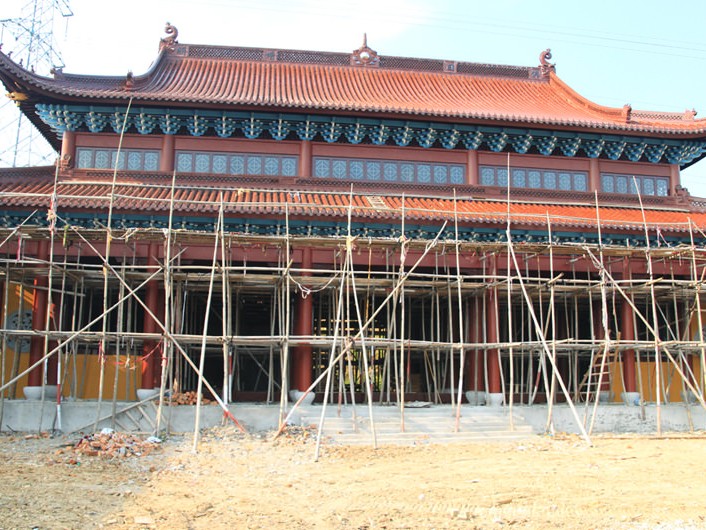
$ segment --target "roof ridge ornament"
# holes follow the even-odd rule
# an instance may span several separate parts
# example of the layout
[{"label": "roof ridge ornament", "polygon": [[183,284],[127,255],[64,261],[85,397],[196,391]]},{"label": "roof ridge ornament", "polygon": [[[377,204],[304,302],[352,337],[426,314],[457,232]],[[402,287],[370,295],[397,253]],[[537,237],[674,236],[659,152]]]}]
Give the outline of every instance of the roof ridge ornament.
[{"label": "roof ridge ornament", "polygon": [[379,65],[380,59],[376,51],[368,47],[367,42],[367,33],[364,33],[363,43],[361,47],[353,51],[350,58],[350,64],[353,66],[365,66],[378,67]]},{"label": "roof ridge ornament", "polygon": [[622,109],[621,114],[624,119],[626,123],[631,121],[632,115],[632,109],[633,111],[631,104],[630,105],[629,103],[624,105]]},{"label": "roof ridge ornament", "polygon": [[166,22],[165,28],[164,32],[168,35],[161,39],[159,49],[160,53],[165,48],[170,51],[174,51],[175,44],[177,44],[178,31],[176,27],[171,24],[170,22]]},{"label": "roof ridge ornament", "polygon": [[555,72],[555,63],[550,63],[549,61],[552,57],[551,50],[552,49],[548,48],[541,52],[539,56],[540,64],[540,69],[542,77],[548,77],[550,72]]}]

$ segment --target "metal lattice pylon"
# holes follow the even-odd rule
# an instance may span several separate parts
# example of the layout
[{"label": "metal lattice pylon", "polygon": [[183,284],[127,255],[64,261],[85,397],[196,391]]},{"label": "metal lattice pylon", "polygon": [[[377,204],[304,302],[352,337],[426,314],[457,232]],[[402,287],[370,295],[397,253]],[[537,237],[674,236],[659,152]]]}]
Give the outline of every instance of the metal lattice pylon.
[{"label": "metal lattice pylon", "polygon": [[[56,45],[55,35],[61,23],[74,14],[69,7],[69,0],[28,0],[17,17],[0,19],[0,42],[3,52],[25,68],[43,75],[48,75],[52,68],[58,69],[63,67],[63,61]],[[21,114],[12,100],[4,97],[0,107],[0,166],[8,167],[52,164],[57,154],[28,120]]]}]

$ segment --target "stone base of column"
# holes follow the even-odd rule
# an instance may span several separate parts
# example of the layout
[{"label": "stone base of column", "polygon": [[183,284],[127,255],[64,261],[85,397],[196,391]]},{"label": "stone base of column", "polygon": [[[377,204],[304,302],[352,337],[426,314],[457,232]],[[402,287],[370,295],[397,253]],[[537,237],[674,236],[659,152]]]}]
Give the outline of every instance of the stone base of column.
[{"label": "stone base of column", "polygon": [[465,396],[469,404],[475,406],[485,405],[486,401],[486,393],[483,391],[466,391]]},{"label": "stone base of column", "polygon": [[160,392],[160,388],[141,388],[136,390],[136,393],[138,401],[143,401],[147,399],[153,398],[157,398]]},{"label": "stone base of column", "polygon": [[699,401],[698,400],[697,396],[695,395],[693,391],[687,389],[681,393],[681,398],[683,402],[690,404],[695,404]]},{"label": "stone base of column", "polygon": [[[299,400],[305,392],[293,389],[289,391],[289,396],[290,400],[293,404],[299,401]],[[311,405],[315,398],[315,392],[309,392],[303,399],[300,405]]]},{"label": "stone base of column", "polygon": [[621,392],[621,398],[624,404],[628,406],[640,406],[640,392]]},{"label": "stone base of column", "polygon": [[485,393],[485,405],[492,407],[499,407],[503,405],[505,400],[504,398],[504,394],[500,393]]},{"label": "stone base of column", "polygon": [[[42,386],[24,386],[23,391],[26,400],[38,400],[42,399]],[[44,400],[56,400],[58,389],[57,385],[44,385]]]}]

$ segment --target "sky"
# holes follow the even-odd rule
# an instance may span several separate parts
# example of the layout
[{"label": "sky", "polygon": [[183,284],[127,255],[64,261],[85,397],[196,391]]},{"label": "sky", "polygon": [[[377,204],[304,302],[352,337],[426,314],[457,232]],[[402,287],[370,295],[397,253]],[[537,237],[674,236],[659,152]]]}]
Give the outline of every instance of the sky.
[{"label": "sky", "polygon": [[[558,76],[581,95],[601,105],[616,107],[631,104],[633,109],[678,112],[695,109],[699,118],[706,117],[706,3],[702,0],[595,0],[580,2],[565,0],[255,0],[52,0],[70,7],[73,16],[55,19],[55,48],[61,52],[65,73],[124,75],[129,69],[136,75],[145,73],[156,56],[166,21],[177,27],[181,43],[349,52],[361,46],[365,32],[369,45],[377,54],[523,66],[538,66],[540,52],[550,47]],[[682,171],[682,183],[693,195],[706,197],[706,160]],[[35,0],[20,0],[0,6],[0,20],[21,16],[21,8]],[[3,52],[13,49],[11,39],[4,35]]]}]

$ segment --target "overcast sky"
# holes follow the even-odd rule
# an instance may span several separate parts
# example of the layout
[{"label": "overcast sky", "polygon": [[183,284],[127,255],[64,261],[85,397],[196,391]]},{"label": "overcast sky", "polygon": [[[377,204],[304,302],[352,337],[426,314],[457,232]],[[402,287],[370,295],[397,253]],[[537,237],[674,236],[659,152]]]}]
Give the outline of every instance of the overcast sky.
[{"label": "overcast sky", "polygon": [[[537,66],[541,50],[551,48],[558,75],[580,94],[602,105],[621,107],[628,102],[634,109],[682,112],[691,108],[698,110],[697,118],[706,117],[706,4],[701,0],[594,0],[590,2],[506,0],[339,0],[123,0],[119,2],[99,0],[55,0],[69,3],[73,16],[57,20],[56,45],[62,54],[66,72],[121,75],[131,70],[137,75],[146,72],[155,57],[167,20],[179,29],[179,42],[190,43],[349,52],[361,46],[364,32],[368,34],[368,45],[380,54],[526,66]],[[706,161],[682,172],[682,180],[692,194],[706,197]],[[0,8],[0,20],[21,15],[22,0]],[[3,51],[12,50],[12,44],[5,34]]]}]

